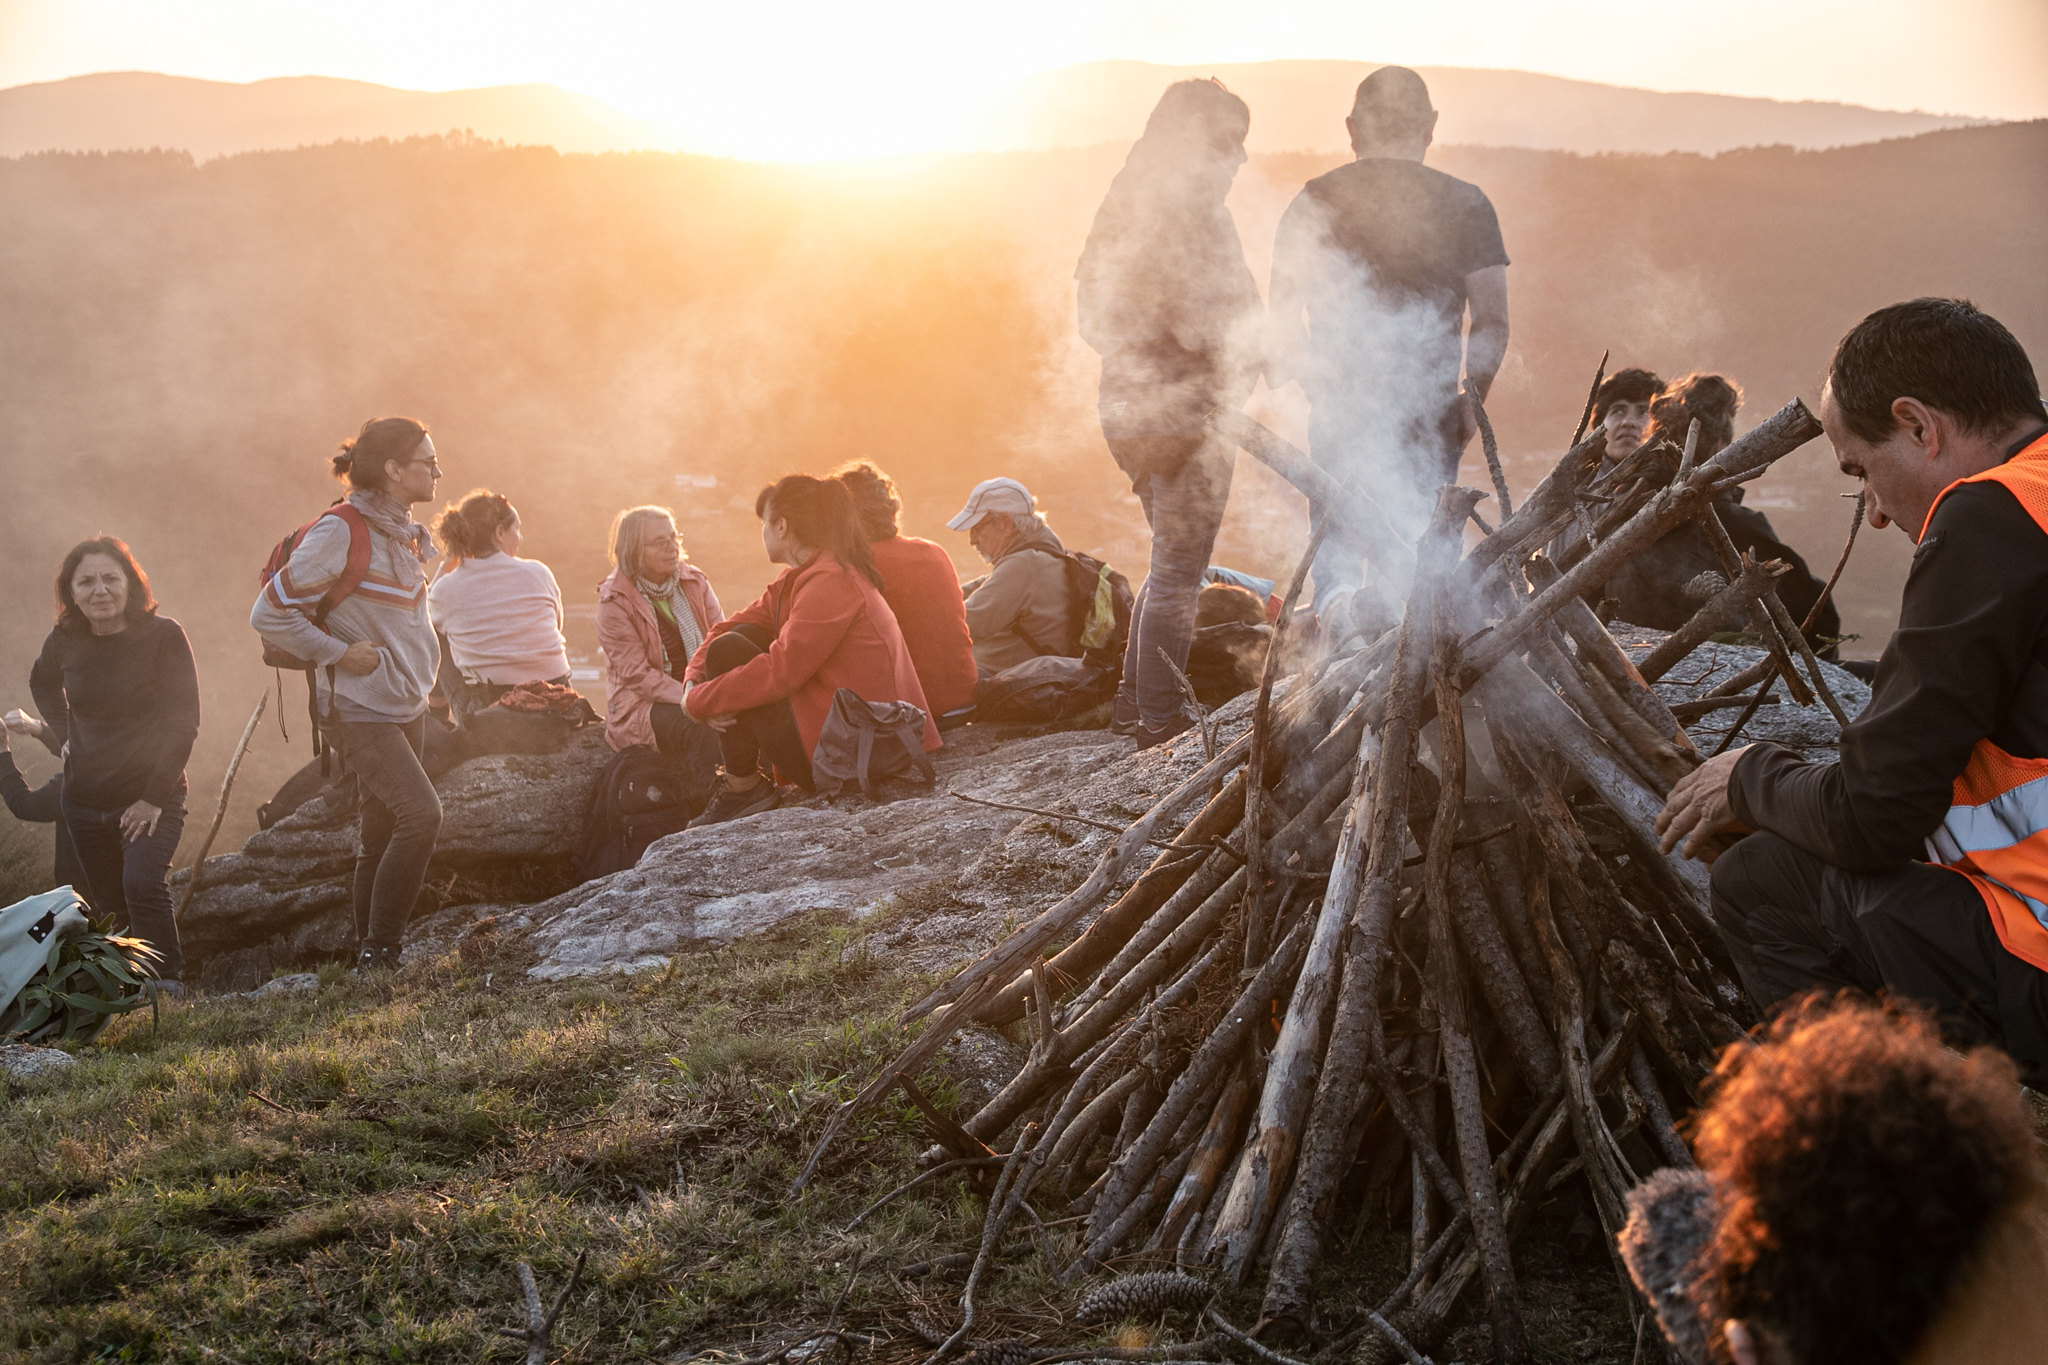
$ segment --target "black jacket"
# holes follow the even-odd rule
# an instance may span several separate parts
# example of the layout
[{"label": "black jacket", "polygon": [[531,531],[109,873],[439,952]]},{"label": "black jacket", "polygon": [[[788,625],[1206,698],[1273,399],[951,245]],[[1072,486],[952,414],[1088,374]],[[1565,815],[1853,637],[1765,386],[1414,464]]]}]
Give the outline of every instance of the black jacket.
[{"label": "black jacket", "polygon": [[[1779,745],[1755,745],[1737,762],[1729,788],[1734,812],[1743,823],[1778,834],[1829,863],[1851,870],[1876,871],[1926,857],[1923,840],[1938,827],[1952,802],[1952,785],[1982,738],[2015,757],[2048,757],[2048,536],[2005,486],[1989,482],[1963,485],[1942,498],[1916,550],[1901,603],[1900,623],[1878,664],[1870,704],[1843,732],[1839,764],[1809,764]],[[2011,448],[2008,458],[2042,435],[2037,433]]]},{"label": "black jacket", "polygon": [[169,617],[153,616],[116,634],[103,636],[53,629],[30,673],[31,692],[57,744],[70,743],[65,769],[66,800],[75,807],[118,812],[140,798],[162,809],[182,809],[187,788],[185,770],[200,724],[200,699],[193,655],[183,629]]}]

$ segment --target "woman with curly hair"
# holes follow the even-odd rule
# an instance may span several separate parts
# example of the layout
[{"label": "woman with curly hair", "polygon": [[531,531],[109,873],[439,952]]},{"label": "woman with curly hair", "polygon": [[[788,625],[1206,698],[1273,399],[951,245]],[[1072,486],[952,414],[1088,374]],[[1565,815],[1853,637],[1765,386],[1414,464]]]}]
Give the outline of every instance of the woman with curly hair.
[{"label": "woman with curly hair", "polygon": [[56,581],[57,620],[31,670],[31,690],[43,721],[65,760],[60,812],[86,885],[79,888],[101,916],[118,920],[124,905],[128,931],[151,944],[160,955],[158,990],[181,995],[182,956],[166,878],[183,829],[187,783],[185,769],[200,726],[199,689],[191,646],[178,622],[160,615],[147,576],[126,544],[109,536],[80,542],[66,557]]},{"label": "woman with curly hair", "polygon": [[1710,1102],[1693,1122],[1699,1170],[1666,1169],[1633,1193],[1621,1251],[1682,1360],[1752,1365],[2019,1365],[2040,1360],[2048,1343],[2048,1178],[2013,1062],[1989,1046],[1963,1054],[1944,1046],[1936,1023],[1921,1012],[1844,998],[1810,997],[1784,1013],[1755,1040],[1730,1046],[1712,1078]]}]

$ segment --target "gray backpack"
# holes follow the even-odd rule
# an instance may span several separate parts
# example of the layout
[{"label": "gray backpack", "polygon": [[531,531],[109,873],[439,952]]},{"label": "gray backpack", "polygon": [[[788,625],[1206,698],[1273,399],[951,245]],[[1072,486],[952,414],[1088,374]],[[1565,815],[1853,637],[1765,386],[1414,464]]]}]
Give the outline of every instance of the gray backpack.
[{"label": "gray backpack", "polygon": [[836,795],[848,781],[857,782],[862,792],[872,798],[876,778],[916,774],[916,780],[929,784],[935,782],[936,772],[921,743],[928,720],[924,711],[908,702],[871,703],[847,688],[839,688],[836,692],[812,755],[812,772],[817,790],[828,797]]}]

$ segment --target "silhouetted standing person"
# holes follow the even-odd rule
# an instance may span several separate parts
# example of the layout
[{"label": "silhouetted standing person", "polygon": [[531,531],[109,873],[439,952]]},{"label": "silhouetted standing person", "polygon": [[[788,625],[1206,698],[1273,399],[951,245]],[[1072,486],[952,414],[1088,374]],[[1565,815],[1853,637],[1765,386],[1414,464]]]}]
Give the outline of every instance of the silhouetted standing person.
[{"label": "silhouetted standing person", "polygon": [[1153,534],[1149,572],[1137,598],[1115,711],[1117,726],[1137,733],[1142,747],[1163,741],[1191,724],[1172,667],[1185,667],[1193,633],[1196,602],[1228,498],[1235,457],[1234,445],[1204,432],[1204,419],[1211,410],[1241,404],[1258,375],[1257,336],[1263,309],[1233,220],[1224,202],[1245,152],[1250,113],[1243,101],[1212,79],[1177,82],[1166,90],[1100,207],[1076,272],[1080,333],[1102,357],[1099,412],[1109,450],[1132,483]]},{"label": "silhouetted standing person", "polygon": [[[1363,80],[1347,123],[1356,160],[1308,183],[1284,214],[1277,233],[1269,300],[1276,324],[1268,383],[1300,380],[1311,402],[1310,437],[1312,457],[1381,501],[1396,526],[1419,532],[1438,485],[1452,480],[1477,423],[1460,394],[1461,363],[1466,388],[1483,400],[1502,362],[1508,335],[1506,256],[1494,208],[1479,188],[1422,165],[1437,119],[1422,78],[1407,68],[1385,67]],[[1376,550],[1330,534],[1313,562],[1316,612],[1339,637],[1350,631],[1349,598],[1364,582],[1361,559]]]}]

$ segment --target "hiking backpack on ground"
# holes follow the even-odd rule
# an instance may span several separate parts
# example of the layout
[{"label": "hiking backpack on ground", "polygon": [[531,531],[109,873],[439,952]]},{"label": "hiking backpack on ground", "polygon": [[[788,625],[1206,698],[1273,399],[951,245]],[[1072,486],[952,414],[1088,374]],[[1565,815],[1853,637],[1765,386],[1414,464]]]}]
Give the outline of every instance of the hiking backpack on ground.
[{"label": "hiking backpack on ground", "polygon": [[688,755],[683,762],[673,761],[651,745],[635,745],[615,755],[601,772],[588,802],[576,859],[576,872],[584,881],[633,867],[650,843],[681,830],[704,809],[710,793],[710,781],[699,775],[716,773],[717,734],[707,727],[690,726],[692,744],[707,746],[707,753]]},{"label": "hiking backpack on ground", "polygon": [[1040,723],[1065,720],[1099,707],[1114,696],[1120,679],[1120,670],[1102,667],[1080,658],[1043,655],[1022,661],[980,682],[976,692],[976,719],[983,722]]},{"label": "hiking backpack on ground", "polygon": [[[372,543],[367,521],[356,507],[341,499],[276,543],[260,573],[259,588],[266,589],[282,573],[308,532],[325,517],[334,516],[349,528],[349,546],[342,572],[314,603],[301,608],[316,627],[325,630],[325,621],[334,608],[357,590],[368,572]],[[265,666],[305,673],[308,690],[308,713],[315,756],[324,759],[325,748],[321,730],[315,665],[264,639],[262,659]],[[334,671],[329,667],[330,687]]]},{"label": "hiking backpack on ground", "polygon": [[812,755],[813,784],[826,797],[836,796],[848,781],[856,782],[863,793],[872,799],[876,778],[917,774],[916,780],[929,784],[935,782],[935,769],[923,746],[924,728],[929,722],[925,712],[909,702],[872,703],[843,687],[837,690]]}]

